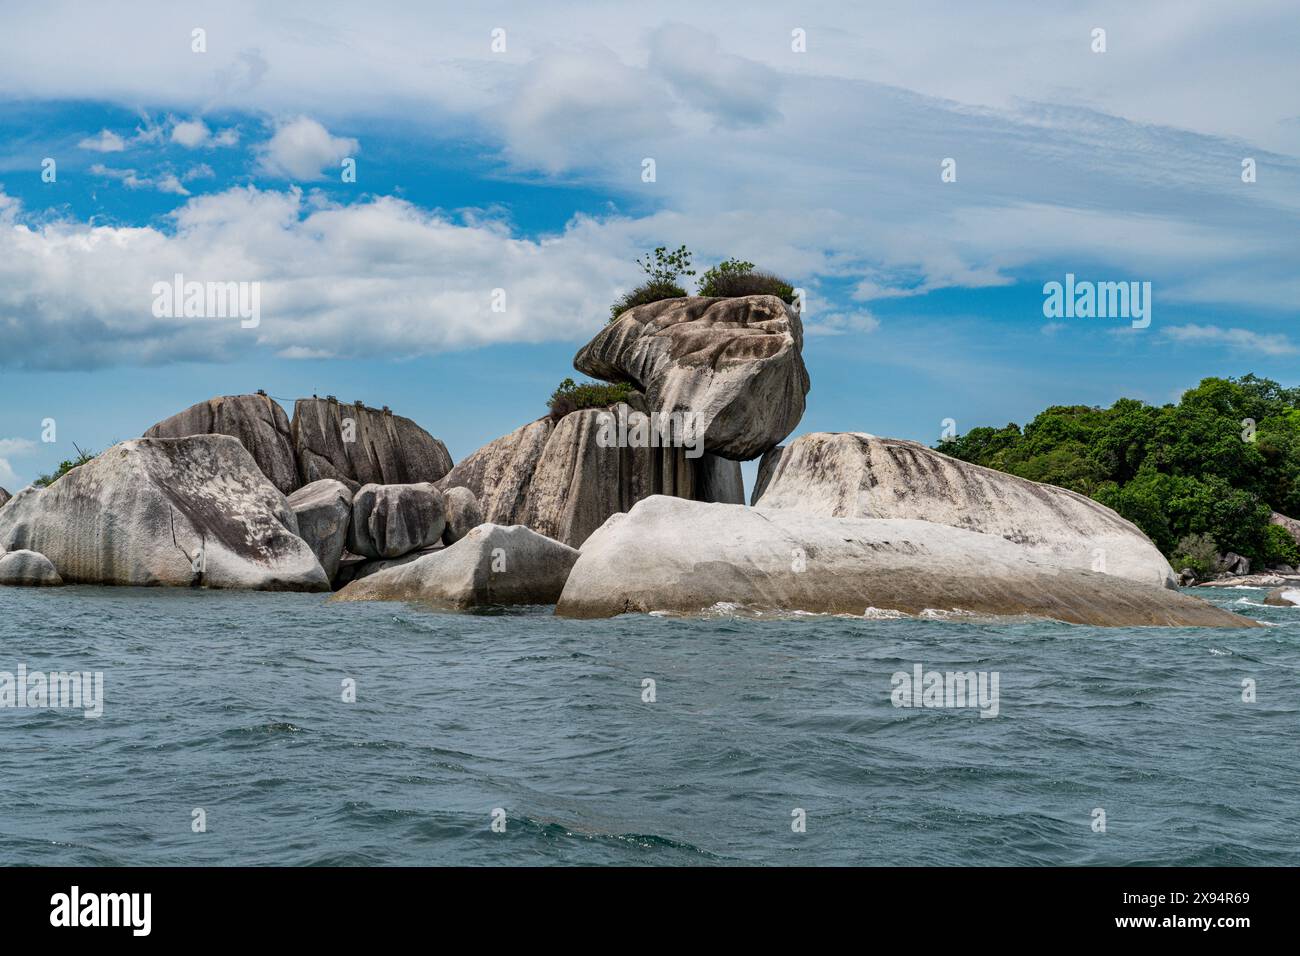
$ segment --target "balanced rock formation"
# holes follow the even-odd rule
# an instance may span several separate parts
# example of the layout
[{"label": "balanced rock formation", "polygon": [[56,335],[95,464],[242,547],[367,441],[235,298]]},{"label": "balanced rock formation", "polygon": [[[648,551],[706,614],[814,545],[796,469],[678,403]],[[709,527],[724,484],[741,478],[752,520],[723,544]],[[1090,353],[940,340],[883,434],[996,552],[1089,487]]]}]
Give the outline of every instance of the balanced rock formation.
[{"label": "balanced rock formation", "polygon": [[411,552],[431,547],[439,542],[446,526],[446,512],[442,494],[431,483],[387,485],[366,484],[356,493],[352,501],[352,516],[347,539],[347,548],[351,553],[377,559],[398,558]]},{"label": "balanced rock formation", "polygon": [[217,434],[228,435],[239,440],[250,453],[264,475],[284,494],[289,494],[300,486],[297,461],[293,446],[289,420],[283,408],[276,402],[263,394],[217,397],[198,403],[154,425],[143,434],[147,438],[180,438],[194,435]]},{"label": "balanced rock formation", "polygon": [[465,536],[470,530],[484,523],[483,513],[477,498],[468,488],[457,486],[448,489],[443,496],[446,508],[446,525],[441,539],[445,545],[451,545]]},{"label": "balanced rock formation", "polygon": [[354,490],[365,484],[391,485],[436,482],[451,470],[452,462],[445,445],[410,419],[394,414],[386,408],[374,409],[359,403],[341,404],[332,398],[299,399],[295,404],[292,425],[293,445],[296,450],[300,480],[304,484],[327,478],[340,480]]},{"label": "balanced rock formation", "polygon": [[810,381],[801,356],[803,332],[799,314],[776,296],[757,295],[731,298],[689,297],[663,300],[635,307],[622,313],[575,356],[574,367],[586,374],[610,381],[629,381],[644,395],[647,410],[661,415],[695,413],[706,451],[737,461],[753,459],[777,445],[796,427],[803,414]]},{"label": "balanced rock formation", "polygon": [[522,524],[546,536],[576,547],[611,515],[625,510],[651,494],[667,494],[697,500],[743,501],[743,486],[738,464],[706,453],[693,458],[684,447],[621,447],[602,440],[602,427],[609,439],[609,420],[638,414],[623,403],[607,409],[584,409],[567,414],[557,423],[544,417],[484,446],[457,464],[439,485],[445,492],[455,487],[467,488],[481,504],[484,521],[502,525]]},{"label": "balanced rock formation", "polygon": [[198,435],[179,439],[143,438],[120,443],[64,475],[47,488],[27,488],[0,511],[0,548],[35,550],[48,557],[68,583],[153,586],[157,585],[316,591],[329,589],[327,576],[309,546],[297,534],[297,521],[285,498],[265,476],[241,441],[225,435]]},{"label": "balanced rock formation", "polygon": [[313,551],[331,582],[338,575],[340,563],[347,542],[352,513],[353,494],[344,483],[331,479],[323,479],[304,486],[288,496],[288,503],[297,520],[299,535]]},{"label": "balanced rock formation", "polygon": [[1005,538],[1047,563],[1066,568],[1093,570],[1145,583],[1175,588],[1178,580],[1166,559],[1138,528],[1108,508],[1080,494],[961,461],[914,442],[880,438],[862,433],[813,433],[802,436],[761,463],[759,472],[769,471],[769,478],[754,506],[767,513],[787,510],[829,517],[917,519]]},{"label": "balanced rock formation", "polygon": [[695,613],[723,604],[753,611],[793,611],[861,615],[873,609],[914,615],[929,611],[1042,617],[1078,624],[1251,627],[1259,625],[1183,593],[1106,574],[1067,568],[1039,559],[1026,548],[1000,537],[919,520],[826,517],[793,510],[762,510],[654,496],[638,503],[629,513],[612,516],[584,545],[559,599],[556,615],[580,618],[609,617],[629,611]]},{"label": "balanced rock formation", "polygon": [[437,607],[456,609],[490,605],[551,604],[558,599],[569,573],[579,556],[576,550],[521,526],[505,527],[483,523],[453,545],[406,564],[385,570],[353,582],[333,596],[332,601],[359,601],[378,600],[421,601]]},{"label": "balanced rock formation", "polygon": [[1285,607],[1300,606],[1300,586],[1294,585],[1275,587],[1266,596],[1263,603],[1268,605]]},{"label": "balanced rock formation", "polygon": [[62,586],[64,583],[53,564],[42,554],[29,550],[19,550],[6,552],[0,551],[0,585],[37,587],[48,586]]}]

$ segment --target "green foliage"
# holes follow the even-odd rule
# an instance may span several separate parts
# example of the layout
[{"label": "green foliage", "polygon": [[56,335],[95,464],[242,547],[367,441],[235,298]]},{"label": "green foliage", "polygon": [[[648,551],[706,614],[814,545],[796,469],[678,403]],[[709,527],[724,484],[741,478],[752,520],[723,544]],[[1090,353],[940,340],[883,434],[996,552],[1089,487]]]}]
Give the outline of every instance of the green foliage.
[{"label": "green foliage", "polygon": [[1264,543],[1266,560],[1270,565],[1283,564],[1295,567],[1300,564],[1300,548],[1295,539],[1287,529],[1278,525],[1270,524],[1265,530],[1265,539]]},{"label": "green foliage", "polygon": [[621,313],[636,306],[666,299],[683,297],[689,294],[680,286],[671,282],[647,282],[629,292],[611,306],[610,321],[614,321]]},{"label": "green foliage", "polygon": [[1287,389],[1270,380],[1248,375],[1238,378],[1208,378],[1183,394],[1179,403],[1156,407],[1131,399],[1119,399],[1109,409],[1060,405],[1046,409],[1022,429],[1013,424],[1001,429],[976,428],[939,446],[948,455],[1035,480],[1065,487],[1095,498],[1138,525],[1166,555],[1178,558],[1188,536],[1208,536],[1219,550],[1241,553],[1258,566],[1285,561],[1291,551],[1268,523],[1271,511],[1300,515],[1300,389]]},{"label": "green foliage", "polygon": [[1188,567],[1201,578],[1209,577],[1217,568],[1221,556],[1213,539],[1204,534],[1185,535],[1177,544],[1172,555],[1171,563],[1177,571]]},{"label": "green foliage", "polygon": [[794,289],[792,285],[775,275],[765,271],[756,271],[754,263],[731,258],[705,271],[700,280],[698,294],[702,296],[723,297],[768,294],[776,296],[791,305],[794,300]]},{"label": "green foliage", "polygon": [[53,483],[73,469],[92,460],[97,457],[97,453],[90,451],[82,451],[74,442],[73,447],[77,454],[75,458],[70,460],[64,460],[53,473],[41,475],[33,481],[34,486],[47,487]]},{"label": "green foliage", "polygon": [[551,396],[548,405],[551,417],[557,421],[572,412],[589,408],[606,408],[626,399],[633,386],[626,382],[614,383],[592,382],[576,383],[572,378],[565,378]]},{"label": "green foliage", "polygon": [[637,260],[648,275],[650,283],[676,284],[680,275],[692,276],[696,275],[691,262],[692,255],[683,244],[676,250],[670,253],[665,246],[656,247],[653,253]]}]

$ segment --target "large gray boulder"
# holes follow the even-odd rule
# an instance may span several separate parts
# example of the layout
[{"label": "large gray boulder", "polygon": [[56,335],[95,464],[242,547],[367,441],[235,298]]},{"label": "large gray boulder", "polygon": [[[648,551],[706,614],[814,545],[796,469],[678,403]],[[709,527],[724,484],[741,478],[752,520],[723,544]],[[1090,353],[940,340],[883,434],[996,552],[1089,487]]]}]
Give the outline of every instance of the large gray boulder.
[{"label": "large gray boulder", "polygon": [[483,521],[504,525],[523,524],[542,534],[576,547],[608,518],[652,494],[668,494],[698,500],[743,501],[743,486],[738,463],[705,453],[693,458],[685,447],[620,447],[601,442],[602,427],[609,438],[608,419],[637,414],[624,403],[607,408],[573,411],[556,422],[547,416],[484,446],[457,464],[438,486],[446,492],[455,487],[467,488],[481,504]]},{"label": "large gray boulder", "polygon": [[351,553],[377,559],[397,558],[414,551],[431,547],[439,542],[446,525],[446,511],[442,495],[431,483],[387,485],[367,484],[356,493],[352,501],[352,516],[347,539],[347,548]]},{"label": "large gray boulder", "polygon": [[328,578],[333,581],[338,574],[341,559],[347,542],[352,512],[353,494],[347,486],[335,479],[322,479],[305,486],[288,496],[288,503],[298,522],[298,534],[309,546],[320,562]]},{"label": "large gray boulder", "polygon": [[298,399],[294,408],[292,431],[301,482],[305,484],[324,478],[332,478],[343,482],[354,490],[365,484],[391,485],[436,482],[451,470],[452,462],[445,445],[410,419],[394,414],[386,408],[374,409],[361,403],[343,404],[332,398]]},{"label": "large gray boulder", "polygon": [[629,513],[613,516],[585,542],[556,608],[558,616],[597,618],[632,612],[697,613],[721,606],[754,612],[793,611],[858,615],[882,611],[916,615],[929,611],[1042,617],[1078,624],[1253,627],[1256,623],[1179,592],[1111,575],[1060,567],[1001,537],[919,520],[824,517],[794,510],[763,511],[742,506],[697,503],[657,495],[638,503]]},{"label": "large gray boulder", "polygon": [[492,605],[549,604],[556,602],[579,553],[574,549],[521,526],[505,527],[484,523],[456,543],[409,563],[385,570],[353,582],[335,594],[331,601],[362,601],[379,600],[420,601],[436,607],[456,609]]},{"label": "large gray boulder", "polygon": [[282,406],[264,394],[246,394],[213,398],[196,404],[154,425],[143,434],[147,438],[180,438],[194,435],[221,434],[237,438],[250,453],[262,472],[278,490],[287,495],[300,487],[297,462],[292,441],[289,420]]},{"label": "large gray boulder", "polygon": [[0,548],[35,550],[48,557],[68,583],[153,586],[157,585],[314,591],[329,589],[328,578],[309,546],[297,534],[297,521],[283,494],[266,478],[240,440],[225,435],[198,435],[179,439],[143,438],[120,443],[72,470],[45,489],[27,488],[0,511]]},{"label": "large gray boulder", "polygon": [[801,354],[803,334],[799,313],[775,296],[758,295],[732,298],[688,297],[651,302],[625,311],[576,354],[573,365],[583,373],[610,381],[629,381],[644,395],[647,410],[662,414],[695,413],[706,451],[736,461],[753,459],[779,444],[799,424],[810,382]]},{"label": "large gray boulder", "polygon": [[468,488],[458,486],[449,488],[443,495],[446,512],[446,526],[441,537],[444,544],[451,545],[465,536],[470,530],[484,523],[483,512],[475,495]]},{"label": "large gray boulder", "polygon": [[42,554],[29,550],[19,550],[6,552],[0,551],[0,585],[37,587],[48,586],[62,586],[64,583],[53,564]]},{"label": "large gray boulder", "polygon": [[857,433],[814,433],[798,437],[772,463],[762,462],[771,474],[755,506],[766,512],[791,510],[819,516],[917,519],[1001,537],[1024,547],[1041,561],[1062,567],[1093,570],[1143,583],[1175,588],[1178,580],[1167,560],[1137,527],[1100,503],[1077,493],[957,460],[918,443]]}]

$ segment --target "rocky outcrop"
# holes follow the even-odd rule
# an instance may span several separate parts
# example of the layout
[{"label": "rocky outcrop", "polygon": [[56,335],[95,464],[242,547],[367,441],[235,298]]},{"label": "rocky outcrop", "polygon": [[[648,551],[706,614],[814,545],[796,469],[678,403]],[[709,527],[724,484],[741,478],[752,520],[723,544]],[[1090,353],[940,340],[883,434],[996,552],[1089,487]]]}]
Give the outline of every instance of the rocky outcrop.
[{"label": "rocky outcrop", "polygon": [[647,410],[664,414],[695,413],[706,451],[733,460],[751,460],[777,445],[796,427],[804,411],[809,378],[801,356],[803,332],[798,313],[775,296],[762,295],[731,298],[688,297],[658,301],[628,309],[576,354],[574,365],[580,372],[609,381],[628,381],[644,394]]},{"label": "rocky outcrop", "polygon": [[1218,569],[1221,574],[1228,577],[1245,576],[1250,574],[1251,562],[1248,558],[1230,551],[1221,556],[1218,563]]},{"label": "rocky outcrop", "polygon": [[404,565],[384,570],[348,585],[330,600],[335,601],[361,601],[380,600],[419,601],[438,607],[457,609],[489,605],[550,604],[556,601],[579,553],[574,549],[521,526],[505,527],[484,523],[455,544]]},{"label": "rocky outcrop", "polygon": [[444,496],[446,515],[446,525],[441,539],[445,545],[451,545],[465,536],[470,530],[484,523],[483,512],[476,497],[468,488],[458,486],[447,489]]},{"label": "rocky outcrop", "polygon": [[1278,587],[1270,591],[1264,599],[1263,603],[1268,605],[1275,606],[1289,607],[1300,606],[1300,586],[1291,585]]},{"label": "rocky outcrop", "polygon": [[214,398],[196,404],[154,425],[143,434],[147,438],[180,438],[194,435],[219,434],[234,437],[248,450],[262,472],[278,490],[287,495],[299,488],[298,465],[292,442],[289,418],[281,406],[264,394],[247,394]]},{"label": "rocky outcrop", "polygon": [[1299,546],[1300,544],[1300,521],[1282,514],[1273,511],[1270,516],[1269,523],[1280,526],[1287,530]]},{"label": "rocky outcrop", "polygon": [[1122,625],[1248,627],[1259,625],[1180,592],[1111,575],[1063,567],[1037,558],[1025,547],[996,536],[919,520],[824,517],[794,510],[760,510],[655,496],[638,503],[629,513],[613,516],[587,540],[564,588],[555,613],[567,617],[600,618],[631,611],[697,613],[723,604],[752,611],[796,611],[859,615],[876,611],[917,615],[928,611],[1039,617],[1099,626]]},{"label": "rocky outcrop", "polygon": [[783,456],[786,446],[780,445],[764,454],[760,461],[750,502],[754,506],[764,493],[778,464]]},{"label": "rocky outcrop", "polygon": [[442,495],[431,483],[385,485],[367,484],[357,492],[352,501],[352,516],[347,539],[347,550],[355,554],[377,559],[398,558],[411,552],[431,547],[439,542],[446,525],[446,513]]},{"label": "rocky outcrop", "polygon": [[288,503],[297,518],[299,536],[306,542],[320,562],[328,578],[332,581],[337,577],[351,522],[353,495],[346,485],[334,479],[323,479],[307,485],[288,496]]},{"label": "rocky outcrop", "polygon": [[0,509],[13,497],[7,490],[0,486]]},{"label": "rocky outcrop", "polygon": [[434,547],[420,550],[392,559],[365,559],[342,569],[340,575],[334,582],[336,590],[340,590],[353,581],[361,579],[391,568],[405,565],[441,550],[445,546],[440,544]]},{"label": "rocky outcrop", "polygon": [[570,413],[557,422],[542,418],[484,446],[457,464],[438,486],[445,491],[459,486],[470,490],[481,504],[484,521],[502,525],[523,524],[542,534],[576,547],[611,515],[626,510],[650,494],[667,494],[698,500],[743,501],[743,487],[738,464],[706,454],[694,458],[682,447],[620,447],[608,443],[608,417],[633,414],[626,404],[605,409],[586,409]]},{"label": "rocky outcrop", "polygon": [[118,444],[42,489],[32,487],[18,494],[0,513],[0,548],[36,550],[50,559],[66,582],[121,585],[188,585],[275,590],[328,590],[327,576],[309,546],[297,534],[297,521],[285,498],[265,476],[239,439],[222,435],[199,435],[180,439],[142,438]]},{"label": "rocky outcrop", "polygon": [[64,582],[53,564],[42,554],[29,550],[19,550],[0,553],[0,585],[37,587],[52,586],[62,586]]},{"label": "rocky outcrop", "polygon": [[300,480],[304,484],[326,478],[338,479],[354,490],[365,484],[397,485],[438,481],[451,470],[452,462],[444,444],[410,419],[394,414],[386,408],[374,409],[359,403],[341,404],[332,398],[299,399],[295,404],[292,425],[293,444],[297,455]]},{"label": "rocky outcrop", "polygon": [[1022,546],[1041,561],[1065,568],[1089,569],[1139,582],[1174,587],[1177,579],[1165,558],[1138,528],[1108,508],[1080,494],[957,460],[915,442],[880,438],[862,433],[811,433],[792,442],[769,466],[770,477],[755,506],[767,513],[790,510],[813,515],[841,517],[918,519],[1003,538]]}]

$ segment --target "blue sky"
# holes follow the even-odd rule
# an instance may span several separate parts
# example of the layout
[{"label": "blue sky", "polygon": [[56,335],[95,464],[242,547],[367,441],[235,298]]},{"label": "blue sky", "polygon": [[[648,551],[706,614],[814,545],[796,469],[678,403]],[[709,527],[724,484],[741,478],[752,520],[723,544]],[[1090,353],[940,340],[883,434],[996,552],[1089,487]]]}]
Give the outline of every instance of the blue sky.
[{"label": "blue sky", "polygon": [[[436,14],[422,4],[223,4],[107,3],[88,11],[54,2],[7,15],[0,56],[0,484],[13,491],[80,447],[104,448],[203,398],[261,389],[287,400],[315,393],[388,405],[443,438],[455,458],[537,416],[618,293],[639,280],[635,257],[657,244],[688,244],[700,268],[734,254],[781,273],[809,292],[805,354],[813,385],[800,431],[857,430],[934,442],[946,417],[959,428],[1026,420],[1049,403],[1108,404],[1122,395],[1166,403],[1204,376],[1255,373],[1299,385],[1300,197],[1299,14],[1287,3],[1014,4],[772,5],[754,5],[743,19],[685,3],[627,6],[496,4]],[[1096,281],[1151,281],[1152,326],[1136,331],[1124,319],[1044,319],[1042,285],[1070,273]],[[179,271],[197,280],[260,282],[263,321],[157,319],[151,312],[152,284]],[[57,443],[40,442],[45,418],[57,421]],[[341,161],[355,159],[357,182],[340,181]],[[941,161],[956,159],[956,182],[941,182]],[[495,288],[508,294],[504,315],[489,308]],[[1257,181],[1241,181],[1245,157],[1256,161]],[[1096,27],[1106,29],[1107,52],[1092,51]],[[206,52],[192,50],[193,28],[205,29]],[[42,181],[43,159],[56,160],[56,181]],[[492,30],[505,30],[506,50],[492,51]],[[655,182],[642,181],[644,158],[655,159]],[[806,52],[792,50],[792,30],[804,30]]]}]

